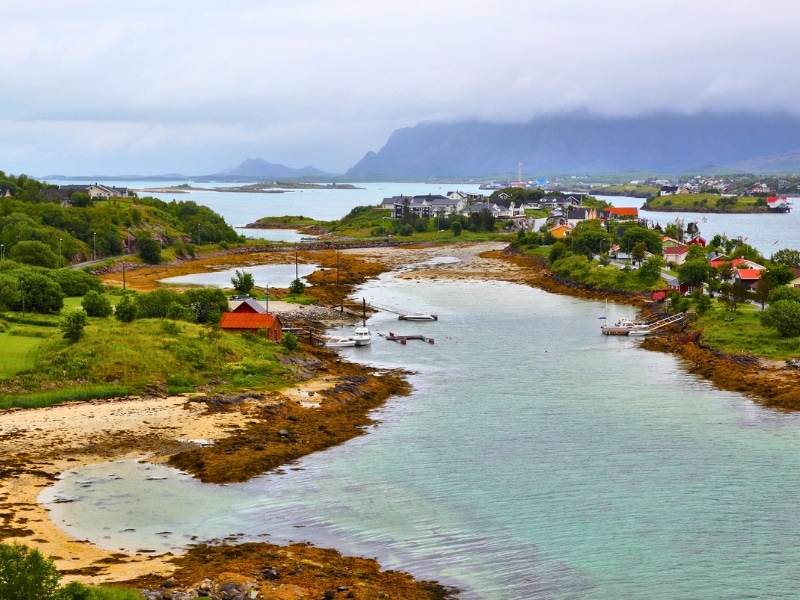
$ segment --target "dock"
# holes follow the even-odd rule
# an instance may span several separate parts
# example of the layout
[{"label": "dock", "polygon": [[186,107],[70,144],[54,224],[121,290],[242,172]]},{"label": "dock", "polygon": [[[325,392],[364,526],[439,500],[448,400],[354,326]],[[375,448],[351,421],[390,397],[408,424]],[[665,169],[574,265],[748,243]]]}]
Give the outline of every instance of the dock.
[{"label": "dock", "polygon": [[404,345],[410,340],[417,340],[426,342],[430,344],[434,344],[436,340],[420,335],[397,335],[391,332],[387,334],[378,333],[379,336],[383,337],[389,341],[394,341]]}]

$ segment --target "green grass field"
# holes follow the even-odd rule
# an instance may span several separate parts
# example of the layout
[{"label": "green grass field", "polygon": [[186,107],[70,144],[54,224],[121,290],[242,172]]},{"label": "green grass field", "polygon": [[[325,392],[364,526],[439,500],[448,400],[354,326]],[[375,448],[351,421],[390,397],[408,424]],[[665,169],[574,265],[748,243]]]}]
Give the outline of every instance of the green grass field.
[{"label": "green grass field", "polygon": [[[30,333],[34,328],[27,328],[23,331],[19,331],[23,328],[15,327],[0,334],[0,370],[0,379],[8,379],[23,371],[31,369],[35,366],[36,351],[46,338],[26,335],[17,335],[21,333]],[[51,335],[57,332],[50,328],[45,334]]]}]

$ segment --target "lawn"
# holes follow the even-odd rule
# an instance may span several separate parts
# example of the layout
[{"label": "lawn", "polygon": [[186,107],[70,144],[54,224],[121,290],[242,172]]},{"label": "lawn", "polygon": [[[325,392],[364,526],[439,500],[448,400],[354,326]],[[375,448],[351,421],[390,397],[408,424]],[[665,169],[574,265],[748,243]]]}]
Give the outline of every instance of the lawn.
[{"label": "lawn", "polygon": [[[0,379],[8,379],[23,371],[31,369],[35,366],[36,349],[44,342],[44,337],[33,337],[26,335],[12,335],[9,331],[0,333],[0,344],[2,348],[0,352]],[[55,331],[51,329],[46,332],[51,335]]]}]

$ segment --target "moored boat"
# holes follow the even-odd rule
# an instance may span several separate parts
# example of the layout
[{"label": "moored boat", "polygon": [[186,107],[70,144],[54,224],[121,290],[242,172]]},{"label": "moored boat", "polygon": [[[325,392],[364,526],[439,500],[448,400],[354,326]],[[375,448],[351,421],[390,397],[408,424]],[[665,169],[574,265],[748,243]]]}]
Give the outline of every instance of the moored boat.
[{"label": "moored boat", "polygon": [[628,320],[630,319],[620,318],[615,325],[601,325],[601,332],[605,335],[646,335],[650,333],[649,326],[646,322],[634,321]]},{"label": "moored boat", "polygon": [[431,314],[427,312],[420,312],[418,313],[413,313],[405,315],[400,315],[398,320],[415,321],[434,321],[438,320],[438,316]]},{"label": "moored boat", "polygon": [[332,337],[327,339],[324,345],[326,347],[338,348],[339,347],[352,347],[356,346],[356,340],[352,337],[345,337]]},{"label": "moored boat", "polygon": [[371,335],[368,327],[364,325],[356,327],[352,340],[355,340],[355,346],[365,346],[370,345],[371,341]]}]

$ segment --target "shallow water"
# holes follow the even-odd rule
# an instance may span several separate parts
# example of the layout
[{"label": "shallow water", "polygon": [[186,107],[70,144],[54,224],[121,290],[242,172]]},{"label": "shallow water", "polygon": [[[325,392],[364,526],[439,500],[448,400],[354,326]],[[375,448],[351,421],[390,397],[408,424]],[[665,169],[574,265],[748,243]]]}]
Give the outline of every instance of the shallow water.
[{"label": "shallow water", "polygon": [[[602,304],[558,296],[507,283],[397,280],[387,276],[366,286],[359,295],[376,304],[439,314],[438,322],[407,323],[386,312],[368,321],[373,333],[423,334],[437,343],[410,342],[404,346],[375,337],[371,347],[342,349],[342,354],[374,365],[412,370],[413,395],[394,399],[376,413],[381,421],[365,436],[298,462],[293,468],[232,486],[202,485],[169,469],[129,463],[89,467],[70,473],[41,495],[44,501],[67,496],[76,502],[50,505],[54,519],[74,535],[110,548],[167,550],[200,539],[242,534],[240,539],[305,540],[358,555],[378,557],[384,565],[463,587],[467,598],[793,598],[800,583],[800,519],[794,496],[800,484],[800,418],[762,409],[740,395],[721,392],[685,372],[676,357],[639,350],[636,340],[599,335]],[[632,316],[628,307],[610,307],[610,316]]]}]

